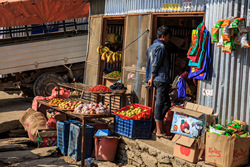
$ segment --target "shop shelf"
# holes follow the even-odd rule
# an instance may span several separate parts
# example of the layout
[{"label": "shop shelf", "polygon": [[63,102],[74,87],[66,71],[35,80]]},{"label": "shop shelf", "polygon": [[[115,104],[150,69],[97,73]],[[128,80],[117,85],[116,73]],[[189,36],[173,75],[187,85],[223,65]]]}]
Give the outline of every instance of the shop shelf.
[{"label": "shop shelf", "polygon": [[115,122],[115,133],[125,136],[129,138],[139,138],[143,139],[150,138],[151,124],[152,121],[150,120],[134,120],[130,119],[130,120],[123,119],[116,115]]},{"label": "shop shelf", "polygon": [[[77,161],[81,160],[81,153],[82,135],[82,124],[71,124],[70,126],[69,139],[68,156]],[[94,131],[94,127],[87,124],[86,127],[86,131],[85,152],[85,158],[92,157],[93,147],[93,141]]]},{"label": "shop shelf", "polygon": [[57,146],[63,155],[67,155],[68,148],[69,136],[70,124],[73,123],[79,123],[79,122],[74,120],[70,120],[70,121],[57,122]]}]

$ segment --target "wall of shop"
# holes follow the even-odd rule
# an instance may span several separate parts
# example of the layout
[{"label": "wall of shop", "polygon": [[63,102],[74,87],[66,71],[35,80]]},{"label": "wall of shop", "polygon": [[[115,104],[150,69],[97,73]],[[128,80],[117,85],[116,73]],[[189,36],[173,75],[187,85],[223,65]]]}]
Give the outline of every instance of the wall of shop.
[{"label": "wall of shop", "polygon": [[[124,0],[120,1],[114,0],[106,0],[105,3],[105,15],[118,15],[129,14],[138,13],[157,12],[163,12],[190,11],[203,11],[204,9],[205,0],[192,0],[187,3],[183,2],[185,0],[153,0],[155,1],[149,0]],[[181,8],[179,9],[163,9],[163,3],[180,4]]]},{"label": "wall of shop", "polygon": [[[219,120],[224,125],[231,121],[235,119],[239,119],[246,122],[250,125],[250,55],[250,49],[242,49],[238,44],[236,51],[231,54],[226,53],[222,53],[221,49],[216,47],[217,44],[213,44],[212,47],[213,60],[210,80],[201,82],[199,90],[199,104],[214,108],[219,115]],[[234,0],[236,1],[228,0],[215,0],[211,1],[209,0],[206,5],[206,12],[205,23],[208,30],[211,31],[212,26],[220,19],[225,19],[230,16],[245,17],[247,21],[247,25],[249,30],[250,22],[250,0]],[[204,95],[204,88],[208,90],[211,89],[212,91],[212,96]]]}]

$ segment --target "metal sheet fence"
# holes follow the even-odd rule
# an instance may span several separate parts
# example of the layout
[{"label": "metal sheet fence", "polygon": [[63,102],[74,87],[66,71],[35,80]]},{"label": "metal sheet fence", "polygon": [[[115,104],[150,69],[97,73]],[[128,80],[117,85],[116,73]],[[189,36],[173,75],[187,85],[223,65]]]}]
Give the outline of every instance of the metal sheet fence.
[{"label": "metal sheet fence", "polygon": [[[235,119],[239,119],[246,122],[250,125],[250,56],[250,49],[243,49],[238,45],[236,50],[231,54],[226,53],[222,53],[221,48],[215,47],[218,45],[213,43],[212,48],[213,60],[212,65],[211,80],[207,81],[202,81],[199,88],[199,104],[214,108],[219,115],[219,122],[224,125],[231,121]],[[206,11],[205,22],[207,29],[211,31],[212,26],[220,19],[225,19],[231,16],[240,17],[245,17],[247,22],[248,30],[250,25],[250,0],[207,0],[206,5]],[[213,96],[204,96],[202,92],[204,88],[212,89],[213,93]]]},{"label": "metal sheet fence", "polygon": [[[191,6],[185,6],[184,4],[186,3],[185,0],[106,0],[105,3],[105,15],[119,15],[128,14],[139,13],[158,12],[172,12],[183,11],[181,12],[190,11],[204,11],[205,0],[191,0],[190,5]],[[181,7],[180,10],[175,10],[163,9],[163,3],[180,4]]]}]

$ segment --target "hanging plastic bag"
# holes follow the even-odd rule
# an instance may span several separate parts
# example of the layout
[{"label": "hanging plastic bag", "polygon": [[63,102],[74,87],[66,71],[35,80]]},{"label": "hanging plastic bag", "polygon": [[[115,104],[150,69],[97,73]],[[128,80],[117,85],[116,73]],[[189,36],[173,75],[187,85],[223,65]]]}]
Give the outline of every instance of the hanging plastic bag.
[{"label": "hanging plastic bag", "polygon": [[230,41],[226,41],[225,40],[224,45],[222,49],[222,52],[231,54],[232,50],[232,42]]},{"label": "hanging plastic bag", "polygon": [[211,32],[212,39],[212,43],[218,43],[219,41],[219,29],[217,28],[212,28],[212,34]]},{"label": "hanging plastic bag", "polygon": [[243,34],[240,38],[241,47],[243,48],[247,48],[250,47],[248,39],[248,33],[244,33],[246,34]]},{"label": "hanging plastic bag", "polygon": [[64,88],[60,87],[59,93],[59,97],[58,94],[58,87],[55,87],[52,91],[51,97],[52,96],[54,98],[58,97],[61,98],[69,98],[70,94],[70,90],[68,90]]},{"label": "hanging plastic bag", "polygon": [[240,18],[240,21],[238,27],[240,33],[247,33],[248,31],[246,27],[246,25],[245,18]]},{"label": "hanging plastic bag", "polygon": [[230,41],[230,33],[229,26],[225,27],[222,31],[222,36],[224,43],[226,41]]},{"label": "hanging plastic bag", "polygon": [[224,20],[218,20],[214,26],[213,27],[213,28],[220,29],[222,24],[223,24]]},{"label": "hanging plastic bag", "polygon": [[231,22],[236,18],[234,17],[230,17],[224,21],[221,26],[221,27],[225,27],[223,28],[230,26]]}]

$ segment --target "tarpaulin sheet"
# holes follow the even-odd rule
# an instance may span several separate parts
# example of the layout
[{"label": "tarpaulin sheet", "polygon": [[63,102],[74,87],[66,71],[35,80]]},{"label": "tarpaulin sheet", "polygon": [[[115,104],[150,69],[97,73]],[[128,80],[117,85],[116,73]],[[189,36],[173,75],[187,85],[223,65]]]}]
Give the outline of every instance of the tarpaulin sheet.
[{"label": "tarpaulin sheet", "polygon": [[0,27],[7,27],[27,25],[35,24],[39,24],[52,22],[72,19],[79,18],[87,17],[89,14],[89,3],[86,3],[86,0],[0,0]]}]

